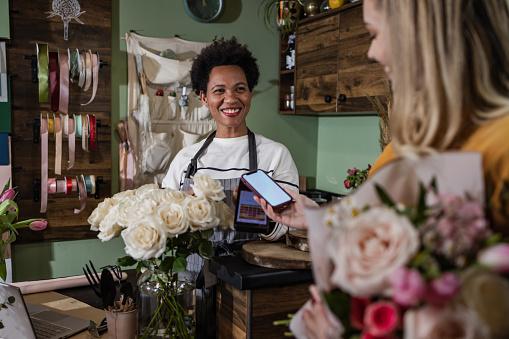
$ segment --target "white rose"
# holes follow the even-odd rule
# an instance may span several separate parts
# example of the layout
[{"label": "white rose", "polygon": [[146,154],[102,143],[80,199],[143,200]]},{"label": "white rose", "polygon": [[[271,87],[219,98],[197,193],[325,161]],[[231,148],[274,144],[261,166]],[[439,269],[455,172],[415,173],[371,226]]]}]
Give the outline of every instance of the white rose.
[{"label": "white rose", "polygon": [[418,250],[419,242],[418,234],[416,230],[407,218],[396,214],[393,210],[383,207],[369,209],[357,216],[345,220],[341,227],[333,232],[332,241],[329,242],[327,250],[335,266],[331,278],[332,283],[355,296],[369,296],[382,293],[389,287],[388,278],[399,268],[406,264]]},{"label": "white rose", "polygon": [[191,186],[194,192],[197,197],[204,197],[210,200],[221,201],[225,198],[225,194],[222,186],[220,182],[209,177],[205,175],[195,175],[193,178],[193,183]]},{"label": "white rose", "polygon": [[147,194],[151,194],[153,190],[159,190],[159,186],[156,184],[146,184],[142,186],[141,186],[135,190],[135,195],[141,198],[144,198]]},{"label": "white rose", "polygon": [[98,237],[102,242],[108,241],[115,237],[119,235],[123,227],[118,223],[118,205],[114,205],[114,206],[110,208],[108,213],[106,215],[100,222],[98,226],[98,230],[99,232]]},{"label": "white rose", "polygon": [[91,214],[87,220],[91,227],[90,229],[93,231],[98,231],[100,222],[104,219],[110,210],[116,203],[113,199],[109,198],[106,198],[106,199],[97,205],[97,206]]},{"label": "white rose", "polygon": [[162,226],[165,231],[171,235],[175,235],[184,233],[188,230],[189,226],[187,217],[186,212],[183,206],[176,203],[163,203],[158,207],[157,211],[157,215],[161,218],[162,222]]},{"label": "white rose", "polygon": [[159,257],[165,251],[166,245],[166,234],[162,229],[160,223],[154,218],[147,217],[145,219],[134,221],[129,228],[122,230],[121,235],[125,244],[125,252],[133,258],[137,260],[145,260]]},{"label": "white rose", "polygon": [[127,198],[134,196],[135,192],[134,190],[127,190],[125,191],[119,192],[114,195],[113,195],[111,199],[113,199],[115,203],[117,203],[126,199]]},{"label": "white rose", "polygon": [[150,191],[148,196],[146,196],[153,200],[159,204],[168,203],[175,203],[179,204],[183,203],[183,202],[187,196],[184,192],[179,191],[175,191],[168,189],[157,189],[159,190],[154,190]]},{"label": "white rose", "polygon": [[191,224],[190,226],[192,231],[203,230],[207,229],[212,228],[218,225],[220,220],[216,215],[215,207],[204,197],[189,197],[184,206],[190,222]]},{"label": "white rose", "polygon": [[118,204],[118,224],[124,227],[129,227],[135,221],[143,219],[147,216],[153,215],[157,207],[157,203],[149,198],[142,199],[136,196],[134,196],[129,199],[125,199]]}]

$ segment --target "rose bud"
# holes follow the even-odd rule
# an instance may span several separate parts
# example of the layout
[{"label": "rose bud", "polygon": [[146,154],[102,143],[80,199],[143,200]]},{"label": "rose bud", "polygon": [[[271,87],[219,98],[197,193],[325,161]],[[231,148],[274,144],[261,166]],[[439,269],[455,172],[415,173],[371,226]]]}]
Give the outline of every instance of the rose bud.
[{"label": "rose bud", "polygon": [[494,246],[493,246],[486,249],[481,252],[478,257],[478,261],[483,265],[497,272],[505,273],[509,273],[509,244],[499,244]]}]

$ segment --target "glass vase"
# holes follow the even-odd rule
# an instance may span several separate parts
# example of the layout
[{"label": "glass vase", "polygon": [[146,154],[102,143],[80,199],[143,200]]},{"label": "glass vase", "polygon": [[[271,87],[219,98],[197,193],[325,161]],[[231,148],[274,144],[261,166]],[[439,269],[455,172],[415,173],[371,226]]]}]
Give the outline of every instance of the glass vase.
[{"label": "glass vase", "polygon": [[188,280],[170,279],[159,276],[158,277],[139,283],[138,306],[138,326],[140,338],[194,338],[196,320],[195,315],[196,306],[195,285]]}]

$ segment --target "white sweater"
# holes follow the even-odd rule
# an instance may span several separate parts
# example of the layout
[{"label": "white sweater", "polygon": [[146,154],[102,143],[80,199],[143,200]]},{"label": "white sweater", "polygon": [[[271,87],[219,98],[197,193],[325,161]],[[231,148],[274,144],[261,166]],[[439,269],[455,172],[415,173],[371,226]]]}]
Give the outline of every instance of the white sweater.
[{"label": "white sweater", "polygon": [[[234,138],[214,138],[212,142],[203,154],[198,160],[197,167],[197,174],[205,174],[215,179],[222,179],[237,178],[249,171],[248,135]],[[295,185],[293,188],[297,191],[298,183],[298,174],[297,169],[289,151],[285,146],[261,135],[255,133],[258,163],[258,168],[268,173],[273,179]],[[162,188],[179,189],[182,182],[185,176],[185,172],[191,160],[202,145],[205,140],[187,147],[179,152],[171,163],[168,171],[162,182]]]}]

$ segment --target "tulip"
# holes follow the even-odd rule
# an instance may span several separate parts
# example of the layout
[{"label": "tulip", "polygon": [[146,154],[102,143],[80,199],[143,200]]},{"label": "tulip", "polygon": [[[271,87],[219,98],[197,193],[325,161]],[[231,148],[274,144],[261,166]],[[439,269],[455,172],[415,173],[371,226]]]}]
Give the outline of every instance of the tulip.
[{"label": "tulip", "polygon": [[494,246],[493,246],[486,249],[481,252],[478,257],[478,261],[483,265],[497,272],[505,273],[509,273],[509,244],[499,244]]},{"label": "tulip", "polygon": [[13,200],[16,194],[15,190],[12,188],[8,188],[0,197],[0,203],[6,200]]},{"label": "tulip", "polygon": [[36,221],[32,221],[29,225],[29,228],[34,231],[41,231],[47,228],[47,224],[48,224],[46,220],[34,220]]},{"label": "tulip", "polygon": [[405,306],[416,306],[424,295],[426,287],[420,273],[416,270],[412,269],[400,268],[390,277],[390,281],[393,292],[393,300],[400,305]]},{"label": "tulip", "polygon": [[363,332],[370,336],[386,338],[391,336],[397,328],[400,321],[398,308],[395,303],[382,301],[370,304],[366,309],[364,320],[365,327]]}]

